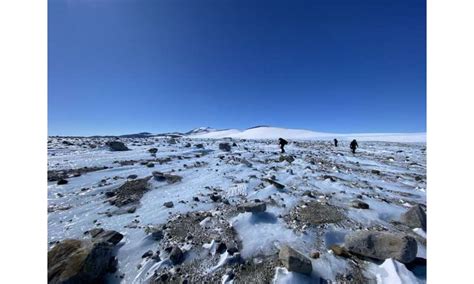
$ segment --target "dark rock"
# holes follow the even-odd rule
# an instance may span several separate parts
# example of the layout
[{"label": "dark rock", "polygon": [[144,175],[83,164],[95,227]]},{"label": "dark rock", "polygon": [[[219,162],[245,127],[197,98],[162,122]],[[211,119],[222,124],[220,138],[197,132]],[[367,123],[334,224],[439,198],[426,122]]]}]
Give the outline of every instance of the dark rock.
[{"label": "dark rock", "polygon": [[171,251],[169,257],[169,258],[174,265],[178,264],[182,262],[184,258],[184,255],[182,251],[178,246],[174,246]]},{"label": "dark rock", "polygon": [[170,202],[165,202],[163,205],[168,208],[170,208],[174,207],[174,206],[173,202],[169,201]]},{"label": "dark rock", "polygon": [[86,233],[90,233],[88,234],[93,238],[94,238],[101,233],[105,231],[104,230],[103,228],[94,228],[90,230]]},{"label": "dark rock", "polygon": [[249,202],[241,204],[240,203],[239,208],[240,210],[245,212],[258,213],[265,212],[266,210],[266,204],[262,202],[254,203],[256,202]]},{"label": "dark rock", "polygon": [[375,169],[371,170],[371,173],[378,175],[382,174],[381,173],[380,170],[376,170]]},{"label": "dark rock", "polygon": [[320,252],[318,251],[312,251],[310,255],[310,257],[314,259],[318,259],[320,256]]},{"label": "dark rock", "polygon": [[239,252],[238,248],[234,246],[233,247],[229,247],[227,250],[227,252],[230,254],[228,255],[233,255],[235,253]]},{"label": "dark rock", "polygon": [[[93,236],[91,232],[91,234],[93,242],[108,242],[114,245],[118,244],[123,238],[122,234],[112,230],[102,230],[100,231],[95,231]],[[94,230],[93,228],[91,231]]]},{"label": "dark rock", "polygon": [[116,195],[116,193],[112,191],[108,191],[110,192],[105,192],[104,196],[105,195],[107,198],[110,198]]},{"label": "dark rock", "polygon": [[152,174],[155,179],[155,180],[160,181],[160,182],[165,181],[170,184],[172,184],[178,182],[182,180],[182,178],[181,176],[164,173],[156,171],[155,170]]},{"label": "dark rock", "polygon": [[150,250],[146,252],[142,255],[142,258],[145,258],[153,256],[153,252],[154,251]]},{"label": "dark rock", "polygon": [[196,144],[195,147],[199,149],[205,148],[204,147],[204,145],[202,144]]},{"label": "dark rock", "polygon": [[227,247],[225,243],[221,242],[217,247],[216,252],[220,254],[224,253],[227,249]]},{"label": "dark rock", "polygon": [[136,206],[132,206],[127,209],[127,213],[132,214],[136,212],[137,207]]},{"label": "dark rock", "polygon": [[281,189],[280,190],[285,188],[286,187],[282,184],[278,182],[273,179],[270,179],[267,178],[263,179],[263,180],[271,184],[277,188],[277,189]]},{"label": "dark rock", "polygon": [[352,207],[360,209],[369,209],[369,205],[366,203],[362,201],[358,200],[354,200],[350,202],[351,207]]},{"label": "dark rock", "polygon": [[402,223],[404,223],[410,227],[413,228],[422,228],[425,232],[426,230],[426,214],[422,207],[421,206],[417,204],[409,209],[409,210],[402,214],[400,219]]},{"label": "dark rock", "polygon": [[116,151],[126,151],[130,149],[122,142],[116,141],[110,141],[105,144],[111,149],[109,150]]},{"label": "dark rock", "polygon": [[136,174],[132,174],[128,176],[127,179],[136,179],[138,176]]},{"label": "dark rock", "polygon": [[157,148],[152,148],[147,151],[152,154],[156,154],[158,150]]},{"label": "dark rock", "polygon": [[61,179],[57,181],[57,185],[63,185],[68,183],[69,182],[65,179]]},{"label": "dark rock", "polygon": [[153,239],[157,241],[161,240],[164,236],[163,231],[161,228],[154,226],[149,226],[145,228],[145,232],[146,234],[150,234]]},{"label": "dark rock", "polygon": [[217,194],[212,194],[211,193],[210,198],[213,202],[217,202],[221,200],[221,196]]},{"label": "dark rock", "polygon": [[228,143],[219,143],[219,149],[223,151],[227,151],[227,152],[231,151],[231,145]]},{"label": "dark rock", "polygon": [[374,231],[358,231],[350,234],[345,237],[345,247],[351,252],[360,255],[380,260],[384,260],[388,258],[393,258],[403,263],[408,263],[415,259],[417,252],[417,242],[413,237],[405,235],[399,235],[391,233]]},{"label": "dark rock", "polygon": [[113,260],[113,255],[114,245],[109,242],[93,242],[89,240],[84,240],[66,239],[55,245],[48,253],[48,283],[103,283],[105,275],[110,269],[110,265]]},{"label": "dark rock", "polygon": [[290,271],[306,274],[311,274],[312,270],[312,265],[310,260],[306,257],[289,246],[285,245],[280,248],[279,254],[279,258],[283,265]]}]

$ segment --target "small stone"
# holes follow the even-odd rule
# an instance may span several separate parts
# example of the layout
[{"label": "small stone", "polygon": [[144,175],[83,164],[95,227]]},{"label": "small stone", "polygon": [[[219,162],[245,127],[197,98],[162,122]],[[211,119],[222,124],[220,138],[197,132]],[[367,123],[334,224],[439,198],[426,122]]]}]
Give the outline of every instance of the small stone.
[{"label": "small stone", "polygon": [[234,246],[230,247],[227,249],[227,252],[230,254],[228,255],[233,255],[235,253],[239,252],[238,248]]},{"label": "small stone", "polygon": [[369,209],[369,205],[366,203],[362,201],[358,200],[353,200],[350,205],[355,208],[362,209]]},{"label": "small stone", "polygon": [[142,259],[143,258],[151,257],[153,255],[153,251],[151,250],[150,250],[146,252],[142,255]]},{"label": "small stone", "polygon": [[170,202],[165,202],[163,205],[168,208],[170,208],[174,207],[174,206],[173,202],[169,201]]},{"label": "small stone", "polygon": [[333,252],[335,255],[345,257],[350,257],[350,254],[345,248],[338,245],[332,245],[330,248]]},{"label": "small stone", "polygon": [[221,196],[217,194],[212,194],[210,197],[210,199],[214,202],[216,202],[221,200]]}]

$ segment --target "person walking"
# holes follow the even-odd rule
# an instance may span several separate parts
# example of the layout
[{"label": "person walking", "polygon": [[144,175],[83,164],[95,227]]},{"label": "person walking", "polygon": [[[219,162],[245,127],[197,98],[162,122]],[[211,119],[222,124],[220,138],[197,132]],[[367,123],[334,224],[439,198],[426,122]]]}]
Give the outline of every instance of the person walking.
[{"label": "person walking", "polygon": [[334,143],[335,147],[338,147],[338,140],[336,139],[334,139]]},{"label": "person walking", "polygon": [[286,139],[280,138],[279,139],[279,143],[281,151],[281,153],[285,153],[284,146],[288,144],[288,141],[284,140]]},{"label": "person walking", "polygon": [[355,151],[358,146],[358,144],[356,140],[354,138],[350,144],[350,149],[351,149],[353,154],[355,154]]}]

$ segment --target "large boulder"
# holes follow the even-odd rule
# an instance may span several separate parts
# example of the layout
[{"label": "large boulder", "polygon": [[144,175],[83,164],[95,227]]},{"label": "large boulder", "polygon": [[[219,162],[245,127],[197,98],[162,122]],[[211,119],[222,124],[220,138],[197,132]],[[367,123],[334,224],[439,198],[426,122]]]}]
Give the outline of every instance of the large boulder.
[{"label": "large boulder", "polygon": [[290,271],[306,274],[311,274],[312,270],[312,265],[310,259],[306,257],[292,248],[286,245],[285,245],[280,248],[279,254],[279,258],[283,265]]},{"label": "large boulder", "polygon": [[417,242],[413,237],[405,235],[400,235],[391,233],[374,231],[358,231],[347,235],[345,238],[345,247],[352,253],[380,260],[384,260],[388,258],[392,258],[404,263],[408,263],[414,260],[417,254]]},{"label": "large boulder", "polygon": [[[48,283],[103,283],[106,274],[114,270],[113,266],[116,262],[113,253],[117,238],[112,238],[110,242],[98,237],[98,239],[87,240],[67,239],[62,241],[53,247],[48,253]],[[101,233],[109,232],[109,236],[115,236],[122,235],[114,231],[104,231]]]},{"label": "large boulder", "polygon": [[105,144],[111,149],[109,150],[116,151],[126,151],[130,149],[122,142],[116,141],[110,141]]},{"label": "large boulder", "polygon": [[231,145],[228,143],[219,143],[219,149],[223,151],[227,151],[227,152],[231,151]]},{"label": "large boulder", "polygon": [[409,210],[402,214],[400,220],[407,225],[412,228],[422,228],[425,232],[426,230],[426,214],[423,208],[419,205],[412,206]]},{"label": "large boulder", "polygon": [[266,209],[266,204],[263,202],[245,202],[247,203],[240,204],[239,207],[240,210],[245,212],[258,213],[264,212]]}]

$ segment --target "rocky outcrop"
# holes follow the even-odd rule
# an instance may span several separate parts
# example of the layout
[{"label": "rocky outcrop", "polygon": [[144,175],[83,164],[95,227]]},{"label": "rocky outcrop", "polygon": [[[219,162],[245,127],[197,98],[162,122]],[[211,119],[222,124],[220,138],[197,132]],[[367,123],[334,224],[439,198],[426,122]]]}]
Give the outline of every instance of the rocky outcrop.
[{"label": "rocky outcrop", "polygon": [[131,204],[139,202],[142,197],[148,190],[148,182],[152,177],[147,177],[141,179],[129,180],[120,187],[114,191],[115,195],[109,200],[111,204],[120,207]]}]

